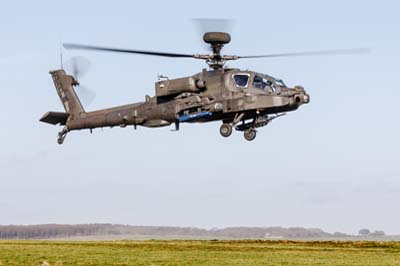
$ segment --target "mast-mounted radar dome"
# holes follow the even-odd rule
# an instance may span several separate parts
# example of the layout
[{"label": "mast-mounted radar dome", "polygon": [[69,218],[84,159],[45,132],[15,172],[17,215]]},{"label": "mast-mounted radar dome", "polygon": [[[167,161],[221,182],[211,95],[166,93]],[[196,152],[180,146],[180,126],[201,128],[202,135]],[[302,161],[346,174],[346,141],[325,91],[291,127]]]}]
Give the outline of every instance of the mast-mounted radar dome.
[{"label": "mast-mounted radar dome", "polygon": [[231,39],[231,38],[230,34],[223,32],[208,32],[204,34],[203,37],[204,42],[205,42],[212,45],[219,44],[226,44],[230,43]]}]

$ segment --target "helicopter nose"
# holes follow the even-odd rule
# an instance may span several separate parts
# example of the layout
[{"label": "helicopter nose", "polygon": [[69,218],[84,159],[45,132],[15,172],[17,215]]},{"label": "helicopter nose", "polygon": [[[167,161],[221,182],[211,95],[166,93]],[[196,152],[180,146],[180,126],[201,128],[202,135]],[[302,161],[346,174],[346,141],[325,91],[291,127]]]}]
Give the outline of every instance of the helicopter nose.
[{"label": "helicopter nose", "polygon": [[294,102],[299,105],[303,104],[304,103],[306,104],[310,102],[310,97],[307,93],[303,92],[305,93],[296,94],[294,97]]},{"label": "helicopter nose", "polygon": [[310,97],[305,90],[304,87],[300,86],[301,85],[296,85],[293,89],[294,92],[293,99],[295,105],[299,106],[303,104],[308,104],[310,101]]}]

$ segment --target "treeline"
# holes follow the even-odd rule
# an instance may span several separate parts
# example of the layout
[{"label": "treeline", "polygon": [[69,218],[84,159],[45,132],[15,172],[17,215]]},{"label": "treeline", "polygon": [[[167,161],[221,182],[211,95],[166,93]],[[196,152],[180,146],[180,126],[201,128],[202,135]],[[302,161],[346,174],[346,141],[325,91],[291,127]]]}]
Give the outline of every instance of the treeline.
[{"label": "treeline", "polygon": [[44,224],[42,225],[16,225],[0,226],[0,239],[23,239],[46,238],[63,237],[76,236],[95,235],[103,233],[106,234],[111,234],[113,226],[105,224],[94,224],[72,225],[48,224]]},{"label": "treeline", "polygon": [[209,230],[190,227],[140,226],[121,225],[109,224],[88,224],[72,225],[50,224],[42,225],[16,225],[0,226],[0,239],[45,239],[84,236],[113,235],[120,235],[166,237],[181,237],[226,238],[319,238],[342,237],[349,236],[341,233],[330,234],[319,229],[311,229],[298,227],[294,228],[270,227],[263,228],[261,227],[232,227],[220,229],[215,228]]}]

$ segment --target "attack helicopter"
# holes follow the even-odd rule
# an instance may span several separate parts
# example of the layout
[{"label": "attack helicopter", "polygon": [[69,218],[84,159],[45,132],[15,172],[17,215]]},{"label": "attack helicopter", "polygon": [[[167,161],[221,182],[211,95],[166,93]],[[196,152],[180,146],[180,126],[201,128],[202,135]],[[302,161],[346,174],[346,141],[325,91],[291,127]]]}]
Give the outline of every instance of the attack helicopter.
[{"label": "attack helicopter", "polygon": [[62,145],[67,134],[72,131],[86,129],[92,130],[96,128],[133,126],[135,129],[139,126],[154,128],[172,125],[178,130],[181,123],[202,123],[214,121],[222,121],[219,131],[222,137],[229,137],[234,130],[243,132],[244,138],[248,141],[255,140],[257,129],[267,125],[273,120],[297,109],[301,106],[310,102],[310,96],[302,86],[289,87],[280,79],[258,72],[225,67],[225,62],[242,59],[334,54],[364,53],[366,49],[350,49],[278,54],[242,56],[221,54],[223,47],[232,41],[228,32],[206,32],[203,36],[203,40],[211,49],[211,54],[187,54],[125,49],[66,43],[63,47],[70,49],[136,54],[174,58],[190,58],[203,60],[208,64],[208,69],[204,69],[199,73],[187,77],[172,79],[161,76],[155,84],[155,96],[146,96],[144,102],[136,103],[99,110],[86,112],[74,88],[79,85],[76,75],[69,75],[63,68],[50,72],[59,96],[66,112],[48,112],[41,117],[40,121],[51,124],[65,126],[58,134],[57,142]]}]

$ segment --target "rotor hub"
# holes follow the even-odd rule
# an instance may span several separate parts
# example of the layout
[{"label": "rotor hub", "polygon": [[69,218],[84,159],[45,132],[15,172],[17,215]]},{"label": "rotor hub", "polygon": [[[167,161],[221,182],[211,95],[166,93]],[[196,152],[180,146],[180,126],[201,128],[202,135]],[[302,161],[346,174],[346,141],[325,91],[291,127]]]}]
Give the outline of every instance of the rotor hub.
[{"label": "rotor hub", "polygon": [[206,61],[209,66],[213,69],[218,69],[222,68],[226,60],[225,60],[224,56],[221,55],[221,51],[225,44],[226,44],[230,43],[231,39],[231,37],[229,33],[223,32],[206,32],[203,36],[203,41],[208,44],[210,44],[213,54],[208,56]]}]

